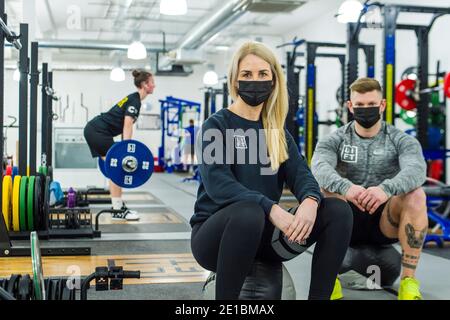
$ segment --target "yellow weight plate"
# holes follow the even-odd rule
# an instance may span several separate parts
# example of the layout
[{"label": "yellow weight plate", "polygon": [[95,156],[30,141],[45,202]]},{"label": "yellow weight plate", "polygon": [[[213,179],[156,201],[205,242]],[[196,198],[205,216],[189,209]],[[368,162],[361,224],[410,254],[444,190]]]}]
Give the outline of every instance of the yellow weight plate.
[{"label": "yellow weight plate", "polygon": [[8,230],[10,230],[11,226],[12,214],[11,202],[12,198],[12,177],[9,175],[5,176],[4,176],[3,180],[2,193],[2,210],[5,223]]},{"label": "yellow weight plate", "polygon": [[13,227],[13,231],[20,231],[20,226],[19,217],[20,207],[19,209],[20,203],[20,186],[21,176],[16,175],[14,178],[13,185],[12,209],[13,216],[12,223]]}]

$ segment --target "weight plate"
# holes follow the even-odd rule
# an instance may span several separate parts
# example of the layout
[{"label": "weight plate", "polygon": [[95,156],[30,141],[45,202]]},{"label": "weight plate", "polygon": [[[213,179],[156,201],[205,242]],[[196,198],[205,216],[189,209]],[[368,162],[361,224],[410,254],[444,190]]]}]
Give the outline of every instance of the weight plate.
[{"label": "weight plate", "polygon": [[21,276],[20,274],[12,274],[8,282],[8,285],[6,291],[17,299],[18,295],[18,287]]},{"label": "weight plate", "polygon": [[18,176],[18,167],[16,166],[15,165],[12,169],[12,177],[14,181],[14,178],[17,174]]},{"label": "weight plate", "polygon": [[46,176],[47,174],[47,167],[45,166],[40,166],[38,172],[43,175]]},{"label": "weight plate", "polygon": [[61,279],[61,285],[62,283],[61,292],[61,300],[71,300],[71,288],[70,290],[67,286],[67,280],[65,279]]},{"label": "weight plate", "polygon": [[100,157],[98,157],[98,166],[102,174],[107,178],[108,178],[107,174],[105,170],[105,161]]},{"label": "weight plate", "polygon": [[34,193],[35,183],[35,176],[30,176],[28,182],[27,203],[27,212],[28,230],[33,231],[34,229],[34,197],[35,191]]},{"label": "weight plate", "polygon": [[49,216],[49,207],[50,195],[50,191],[51,177],[47,176],[44,181],[45,181],[44,188],[43,201],[41,206],[42,208],[42,216],[41,214],[42,222],[42,226],[43,230],[48,230]]},{"label": "weight plate", "polygon": [[12,185],[13,185],[11,176],[8,175],[3,177],[2,196],[2,210],[5,223],[8,231],[11,229],[12,217],[12,189],[13,189]]},{"label": "weight plate", "polygon": [[8,165],[6,168],[6,175],[12,176],[12,166]]},{"label": "weight plate", "polygon": [[19,282],[18,289],[18,300],[30,300],[31,294],[31,289],[33,287],[29,284],[31,284],[31,280],[29,275],[27,274],[22,276]]},{"label": "weight plate", "polygon": [[153,156],[150,150],[141,142],[134,140],[124,140],[113,145],[107,153],[105,163],[105,170],[109,178],[116,184],[124,188],[135,188],[140,186],[146,182],[151,176],[153,172],[154,166]]},{"label": "weight plate", "polygon": [[50,178],[51,183],[53,180],[53,170],[52,166],[49,166],[47,169],[47,174]]},{"label": "weight plate", "polygon": [[402,108],[406,110],[411,110],[416,108],[417,104],[413,97],[412,98],[410,94],[414,92],[416,85],[416,81],[411,79],[405,79],[401,81],[396,85],[396,90],[395,99],[396,103]]},{"label": "weight plate", "polygon": [[38,236],[36,231],[32,231],[30,234],[31,248],[32,267],[33,273],[33,284],[35,295],[35,300],[46,300],[46,293],[44,279],[43,275],[41,254]]},{"label": "weight plate", "polygon": [[450,72],[448,72],[445,77],[444,80],[444,93],[447,98],[450,98]]},{"label": "weight plate", "polygon": [[41,215],[42,195],[42,180],[40,176],[36,176],[35,178],[34,197],[34,222],[35,230],[41,230]]},{"label": "weight plate", "polygon": [[56,279],[52,278],[48,281],[50,282],[49,285],[50,287],[48,295],[50,300],[54,301],[59,300],[59,279]]},{"label": "weight plate", "polygon": [[13,220],[12,218],[13,231],[20,231],[19,206],[20,190],[20,186],[21,176],[16,175],[13,180],[13,191],[12,204]]},{"label": "weight plate", "polygon": [[3,282],[2,287],[5,291],[6,289],[7,291],[8,283],[9,280],[5,278]]},{"label": "weight plate", "polygon": [[27,231],[28,224],[27,221],[27,193],[28,181],[28,177],[22,177],[20,182],[19,201],[19,207],[20,227],[20,231]]}]

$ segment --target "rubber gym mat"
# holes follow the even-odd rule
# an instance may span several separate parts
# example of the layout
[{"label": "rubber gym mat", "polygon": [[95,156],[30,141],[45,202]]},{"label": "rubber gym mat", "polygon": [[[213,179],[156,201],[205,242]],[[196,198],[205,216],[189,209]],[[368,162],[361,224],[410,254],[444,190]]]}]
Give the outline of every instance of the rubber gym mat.
[{"label": "rubber gym mat", "polygon": [[13,216],[12,222],[13,226],[13,231],[20,231],[19,207],[20,186],[20,183],[21,177],[17,175],[14,177],[13,186],[12,206]]},{"label": "rubber gym mat", "polygon": [[[133,221],[113,220],[111,214],[107,213],[102,214],[99,219],[99,229],[105,233],[150,233],[173,232],[183,232],[190,231],[191,229],[187,222],[180,215],[169,208],[162,207],[156,208],[148,207],[150,208],[140,208],[137,210],[141,220]],[[101,211],[97,208],[91,210],[94,219],[96,213]],[[133,205],[127,204],[131,207]]]},{"label": "rubber gym mat", "polygon": [[28,177],[25,176],[21,178],[19,196],[19,205],[20,227],[20,231],[27,231],[28,226],[27,221],[27,193],[28,181]]},{"label": "rubber gym mat", "polygon": [[12,177],[8,175],[7,175],[3,177],[2,196],[2,210],[5,223],[8,230],[10,230],[11,226],[12,214]]},{"label": "rubber gym mat", "polygon": [[430,247],[432,246],[423,249],[423,252],[425,252],[434,256],[444,258],[450,260],[450,243],[446,243],[443,248],[435,247]]},{"label": "rubber gym mat", "polygon": [[28,229],[29,230],[34,230],[34,194],[35,178],[36,177],[33,176],[29,177],[28,185],[27,200],[27,201]]}]

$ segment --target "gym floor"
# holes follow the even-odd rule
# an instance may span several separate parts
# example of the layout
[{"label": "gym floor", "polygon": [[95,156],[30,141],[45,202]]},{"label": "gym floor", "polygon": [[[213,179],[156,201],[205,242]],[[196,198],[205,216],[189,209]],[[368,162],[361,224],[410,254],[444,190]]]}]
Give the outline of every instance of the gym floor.
[{"label": "gym floor", "polygon": [[[41,241],[41,247],[50,246],[70,246],[91,247],[91,256],[43,257],[44,277],[69,276],[73,270],[78,270],[84,276],[93,272],[96,266],[122,266],[127,270],[141,270],[141,279],[128,279],[124,281],[124,289],[119,291],[96,292],[92,289],[88,291],[88,299],[129,299],[136,300],[159,299],[182,300],[188,299],[197,300],[203,299],[202,288],[209,272],[197,264],[191,253],[190,246],[190,227],[188,223],[196,197],[197,182],[180,182],[184,178],[178,174],[155,173],[149,181],[137,191],[129,192],[123,197],[129,208],[138,210],[141,215],[140,222],[114,222],[106,215],[100,219],[101,238],[92,239],[56,240]],[[447,273],[450,268],[450,247],[438,248],[429,247],[424,250],[417,273],[424,299],[448,299],[450,295],[450,278]],[[285,264],[295,284],[296,296],[299,300],[307,300],[313,247],[307,252]],[[376,290],[368,291],[344,289],[344,299],[363,300],[395,300],[398,281],[391,290]],[[31,260],[28,256],[18,258],[3,258],[0,267],[0,277],[9,277],[12,273],[31,274]],[[93,213],[111,205],[91,205]],[[26,241],[14,241],[13,245],[27,245]]]}]

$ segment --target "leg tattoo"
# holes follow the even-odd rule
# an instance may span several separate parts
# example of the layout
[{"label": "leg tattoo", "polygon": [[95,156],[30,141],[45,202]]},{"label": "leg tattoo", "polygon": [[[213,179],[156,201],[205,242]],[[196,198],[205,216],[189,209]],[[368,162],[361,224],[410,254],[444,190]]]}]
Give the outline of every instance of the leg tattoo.
[{"label": "leg tattoo", "polygon": [[390,205],[391,201],[389,201],[387,205],[387,217],[388,221],[393,227],[398,229],[399,227],[399,223],[395,222],[395,221],[392,216],[391,214]]},{"label": "leg tattoo", "polygon": [[[421,230],[415,230],[412,224],[408,223],[405,226],[405,231],[407,238],[408,245],[412,248],[416,249],[420,249],[422,246],[426,235],[427,229],[427,227]],[[418,232],[418,236],[416,236],[416,232]]]},{"label": "leg tattoo", "polygon": [[411,269],[415,270],[416,269],[419,257],[417,256],[407,254],[406,255],[402,249],[402,266],[405,268]]}]

